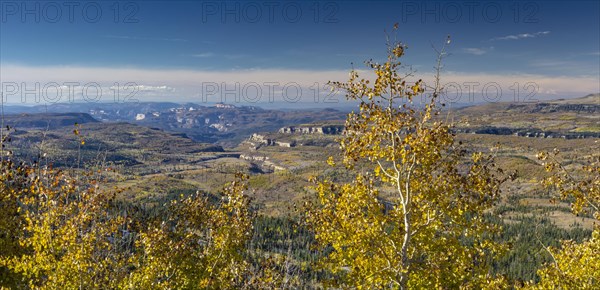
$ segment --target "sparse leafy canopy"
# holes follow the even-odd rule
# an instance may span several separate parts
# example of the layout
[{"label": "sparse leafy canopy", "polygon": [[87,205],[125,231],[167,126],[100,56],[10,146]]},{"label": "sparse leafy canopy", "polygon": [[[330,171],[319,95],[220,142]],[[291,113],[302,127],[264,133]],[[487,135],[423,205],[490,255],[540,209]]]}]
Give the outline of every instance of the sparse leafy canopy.
[{"label": "sparse leafy canopy", "polygon": [[197,194],[171,203],[168,217],[165,221],[153,226],[146,232],[142,233],[136,245],[144,253],[131,260],[137,270],[132,273],[132,278],[128,281],[127,288],[136,289],[196,289],[237,288],[244,284],[249,265],[243,256],[246,243],[251,236],[253,215],[249,210],[249,198],[243,193],[246,189],[245,177],[239,174],[237,179],[227,186],[222,196],[223,201],[215,205],[210,203],[207,197]]},{"label": "sparse leafy canopy", "polygon": [[[2,161],[0,184],[1,195],[0,236],[0,287],[42,289],[166,289],[237,288],[246,284],[250,279],[245,253],[246,243],[252,235],[253,215],[249,208],[249,198],[244,193],[246,186],[245,176],[240,176],[226,187],[220,201],[211,201],[200,193],[172,201],[166,217],[148,225],[147,221],[134,220],[115,206],[114,192],[100,188],[99,183],[90,175],[84,175],[76,179],[61,171]],[[261,286],[262,280],[252,282]]]},{"label": "sparse leafy canopy", "polygon": [[6,160],[2,165],[2,178],[3,194],[8,193],[3,202],[5,206],[17,206],[12,220],[18,220],[18,227],[3,231],[3,235],[9,235],[14,239],[18,239],[20,248],[16,252],[22,255],[4,256],[0,261],[1,265],[7,268],[15,275],[22,277],[21,281],[12,280],[18,285],[23,281],[27,287],[38,289],[82,289],[115,288],[118,282],[126,276],[127,241],[125,219],[117,214],[113,214],[108,210],[115,195],[108,191],[101,191],[93,179],[86,182],[78,182],[62,172],[16,164]]},{"label": "sparse leafy canopy", "polygon": [[[600,285],[600,226],[596,225],[591,237],[588,241],[578,244],[572,241],[563,241],[560,249],[546,248],[552,256],[554,262],[537,271],[541,279],[539,284],[533,286],[533,288],[546,289],[598,289]],[[542,160],[546,169],[551,175],[542,181],[542,184],[556,190],[560,199],[572,201],[572,210],[575,214],[589,212],[600,221],[600,156],[592,156],[588,162],[577,171],[565,168],[558,159],[559,151],[555,149],[553,153],[544,152],[538,153],[538,159]]]},{"label": "sparse leafy canopy", "polygon": [[[366,62],[368,68],[374,72],[374,81],[361,78],[356,70],[351,70],[349,82],[343,83],[334,81],[333,85],[346,91],[348,99],[360,101],[359,110],[348,115],[345,136],[340,142],[343,153],[343,164],[349,169],[357,169],[356,180],[347,184],[337,184],[327,180],[318,181],[316,188],[318,203],[308,210],[307,222],[311,225],[320,247],[331,247],[332,251],[321,264],[335,276],[333,283],[345,287],[370,288],[464,288],[500,287],[502,282],[489,276],[486,261],[502,249],[491,241],[491,235],[499,229],[485,221],[484,214],[498,198],[502,181],[494,172],[493,155],[474,152],[469,161],[460,145],[455,143],[449,125],[437,120],[439,85],[434,86],[423,107],[415,103],[416,97],[425,97],[426,84],[421,80],[414,80],[411,72],[403,73],[400,60],[408,47],[398,42],[390,42],[388,46],[388,55],[386,63]],[[438,65],[445,54],[444,48],[439,54]],[[439,83],[439,65],[435,83]],[[335,164],[331,158],[328,163]]]}]

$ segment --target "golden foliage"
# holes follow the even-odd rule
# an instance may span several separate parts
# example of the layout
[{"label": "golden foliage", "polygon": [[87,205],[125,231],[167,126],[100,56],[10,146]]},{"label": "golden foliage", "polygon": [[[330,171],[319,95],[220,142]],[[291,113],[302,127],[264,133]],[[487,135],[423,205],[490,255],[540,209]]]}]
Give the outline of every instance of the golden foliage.
[{"label": "golden foliage", "polygon": [[126,252],[122,250],[125,226],[125,221],[121,216],[110,214],[108,210],[114,194],[100,191],[93,180],[86,187],[62,172],[21,165],[16,166],[8,160],[2,164],[3,173],[2,177],[3,195],[6,199],[5,204],[16,208],[18,225],[10,229],[3,229],[3,235],[9,235],[14,239],[18,239],[20,249],[13,253],[21,252],[21,255],[3,256],[0,264],[14,273],[20,275],[28,287],[39,289],[71,289],[80,288],[95,289],[107,287],[114,288],[119,279],[125,277],[126,271],[122,267],[126,257]]},{"label": "golden foliage", "polygon": [[[322,266],[334,275],[333,284],[341,287],[378,288],[500,288],[505,284],[502,279],[493,280],[489,275],[487,261],[501,251],[502,247],[492,242],[492,235],[500,229],[485,221],[483,215],[497,200],[503,180],[494,174],[493,156],[475,152],[466,163],[465,152],[454,140],[449,126],[432,118],[438,113],[437,95],[440,89],[436,86],[427,103],[421,107],[413,103],[413,98],[425,96],[426,85],[421,79],[410,83],[411,73],[401,74],[400,58],[407,48],[398,42],[388,46],[388,57],[385,63],[365,62],[375,75],[374,84],[366,79],[360,79],[357,71],[351,70],[349,82],[344,83],[336,82],[331,84],[346,91],[348,99],[360,101],[359,111],[350,113],[346,122],[346,134],[340,142],[345,168],[361,170],[352,183],[339,184],[326,180],[319,181],[315,187],[318,202],[308,206],[307,221],[315,233],[317,242],[322,249],[333,249],[322,262]],[[328,163],[335,166],[332,158]]]},{"label": "golden foliage", "polygon": [[[248,270],[244,254],[246,241],[251,237],[253,215],[249,209],[249,198],[244,194],[246,177],[240,176],[225,188],[221,201],[211,201],[200,193],[171,202],[167,218],[151,224],[149,228],[144,228],[145,221],[135,221],[114,204],[115,193],[100,189],[92,175],[73,178],[64,172],[2,161],[0,213],[0,287],[46,289],[162,289],[235,288],[246,283]],[[261,280],[252,282],[260,285]]]},{"label": "golden foliage", "polygon": [[245,245],[252,234],[252,221],[253,217],[248,208],[249,198],[243,194],[246,189],[245,178],[240,174],[237,180],[231,183],[225,190],[222,196],[222,202],[213,204],[205,197],[198,193],[182,200],[171,202],[168,219],[151,227],[148,231],[141,234],[135,245],[142,253],[131,260],[136,269],[127,283],[127,288],[136,289],[187,289],[210,288],[234,288],[242,286],[248,270],[248,265],[243,256]]},{"label": "golden foliage", "polygon": [[[579,244],[572,241],[562,241],[561,249],[547,248],[554,261],[539,270],[538,274],[541,279],[538,285],[528,285],[532,288],[545,289],[598,289],[600,285],[600,226],[596,225],[591,238]],[[559,199],[571,201],[572,210],[574,213],[591,212],[596,219],[600,220],[600,156],[592,156],[588,162],[578,171],[567,169],[558,159],[559,151],[555,149],[552,153],[542,152],[537,155],[551,176],[542,180],[542,184],[557,191]]]}]

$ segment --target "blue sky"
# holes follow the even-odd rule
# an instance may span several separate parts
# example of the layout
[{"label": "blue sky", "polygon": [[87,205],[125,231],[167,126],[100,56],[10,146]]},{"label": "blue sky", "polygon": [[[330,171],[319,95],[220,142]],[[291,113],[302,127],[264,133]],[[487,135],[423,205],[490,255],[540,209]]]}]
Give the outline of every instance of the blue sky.
[{"label": "blue sky", "polygon": [[[75,83],[75,95],[80,95],[88,83],[99,84],[103,101],[113,97],[116,87],[122,95],[128,96],[126,83],[136,87],[131,92],[138,100],[195,102],[222,97],[226,90],[248,95],[247,100],[256,100],[259,92],[249,84],[258,84],[262,102],[269,100],[282,101],[282,94],[293,94],[284,101],[315,102],[315,83],[319,85],[319,104],[326,95],[324,84],[329,80],[344,80],[353,61],[358,69],[367,58],[382,59],[385,51],[385,30],[390,31],[394,23],[399,23],[397,37],[409,46],[405,62],[412,65],[425,79],[431,72],[436,57],[432,45],[440,47],[447,35],[451,36],[450,56],[446,58],[444,81],[458,83],[466,89],[465,83],[477,83],[474,99],[482,99],[482,87],[494,82],[493,90],[502,89],[500,100],[512,100],[533,92],[537,99],[575,97],[600,91],[600,5],[598,1],[489,1],[485,2],[455,1],[368,1],[324,2],[283,1],[154,1],[138,2],[116,1],[3,1],[0,7],[0,77],[9,102],[23,99],[22,91],[40,86],[34,100],[54,100],[43,88],[50,83],[62,86],[62,100],[66,100],[64,83]],[[267,96],[269,87],[264,83],[276,83],[272,99]],[[219,84],[217,91],[207,91],[206,84]],[[300,98],[293,91],[296,84],[304,91]],[[463,90],[461,102],[469,100]],[[520,90],[515,92],[515,81]],[[229,94],[229,101],[236,98]]]}]

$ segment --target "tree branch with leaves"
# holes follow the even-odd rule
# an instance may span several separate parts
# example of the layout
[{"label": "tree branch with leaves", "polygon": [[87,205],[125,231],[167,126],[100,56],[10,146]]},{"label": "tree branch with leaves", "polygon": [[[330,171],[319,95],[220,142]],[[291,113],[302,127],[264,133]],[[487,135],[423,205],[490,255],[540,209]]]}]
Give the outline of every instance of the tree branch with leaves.
[{"label": "tree branch with leaves", "polygon": [[[456,143],[450,126],[439,121],[440,105],[439,101],[441,60],[446,54],[447,41],[439,52],[434,85],[431,92],[426,92],[427,85],[420,79],[415,80],[412,71],[404,72],[405,67],[400,61],[407,49],[406,45],[388,38],[386,62],[365,61],[367,68],[374,73],[374,81],[360,77],[359,72],[353,69],[347,82],[331,82],[333,86],[346,91],[348,99],[360,101],[358,111],[350,113],[347,118],[345,133],[340,142],[342,162],[346,169],[356,171],[356,179],[351,183],[337,184],[328,180],[316,180],[317,201],[308,206],[307,222],[313,230],[319,246],[333,249],[320,264],[335,276],[331,283],[340,286],[363,288],[388,288],[491,287],[503,283],[490,277],[487,261],[503,249],[490,239],[500,228],[485,221],[484,212],[492,207],[499,197],[501,184],[507,178],[497,174],[492,154],[474,153],[468,159],[465,151]],[[418,97],[425,99],[424,105],[416,103]],[[334,158],[330,158],[328,163],[335,166]]]}]

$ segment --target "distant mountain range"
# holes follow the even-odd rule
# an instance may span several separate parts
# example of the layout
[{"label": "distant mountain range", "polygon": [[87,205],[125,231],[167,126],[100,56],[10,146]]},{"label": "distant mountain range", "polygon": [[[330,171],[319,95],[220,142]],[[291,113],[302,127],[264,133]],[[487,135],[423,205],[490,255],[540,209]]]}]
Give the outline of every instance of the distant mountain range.
[{"label": "distant mountain range", "polygon": [[[4,125],[20,128],[54,128],[79,124],[102,122],[108,123],[127,122],[151,128],[156,128],[166,131],[181,133],[195,141],[200,142],[212,143],[232,148],[256,132],[275,132],[283,127],[316,122],[342,122],[346,117],[347,112],[331,109],[311,109],[285,110],[265,109],[255,106],[238,106],[227,104],[202,105],[191,103],[182,104],[167,102],[140,102],[138,103],[81,103],[41,105],[31,107],[19,106],[5,106]],[[489,129],[494,127],[545,130],[541,117],[531,117],[538,114],[573,113],[594,116],[600,115],[600,94],[591,94],[584,97],[575,99],[564,99],[535,103],[521,103],[509,102],[489,103],[453,109],[456,115],[471,119],[471,126],[463,128],[465,132],[477,131],[477,127]],[[525,125],[513,123],[527,119],[530,123]],[[565,127],[565,130],[578,129]]]},{"label": "distant mountain range", "polygon": [[53,104],[48,106],[25,107],[21,106],[5,106],[5,120],[8,125],[25,128],[45,128],[49,124],[53,127],[77,123],[102,122],[127,122],[148,127],[183,133],[195,141],[202,142],[216,143],[227,146],[235,146],[242,140],[249,137],[252,133],[260,131],[275,131],[282,127],[315,121],[344,120],[346,113],[332,109],[292,110],[269,110],[254,106],[237,106],[226,104],[216,104],[212,106],[205,106],[191,103],[181,104],[164,102],[156,103],[94,103]]},{"label": "distant mountain range", "polygon": [[21,113],[19,114],[11,114],[5,115],[2,122],[4,126],[19,128],[34,128],[43,129],[45,128],[52,129],[65,126],[73,126],[74,124],[95,123],[100,122],[87,113]]}]

